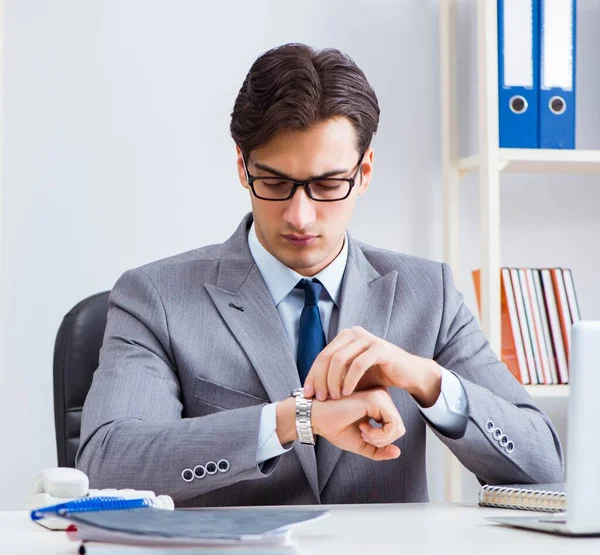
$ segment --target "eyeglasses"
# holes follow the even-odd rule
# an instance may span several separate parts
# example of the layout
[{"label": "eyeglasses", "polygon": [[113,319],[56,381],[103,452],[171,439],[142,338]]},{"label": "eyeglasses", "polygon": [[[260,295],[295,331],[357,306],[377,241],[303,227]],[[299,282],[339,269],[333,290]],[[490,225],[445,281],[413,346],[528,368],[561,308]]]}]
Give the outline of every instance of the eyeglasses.
[{"label": "eyeglasses", "polygon": [[247,180],[255,197],[263,200],[274,201],[286,201],[293,197],[298,187],[304,187],[309,197],[313,200],[319,202],[333,202],[346,199],[350,194],[356,180],[364,154],[363,151],[356,166],[356,170],[351,178],[324,178],[306,181],[298,181],[280,177],[262,176],[254,176],[249,173],[245,156],[242,155]]}]

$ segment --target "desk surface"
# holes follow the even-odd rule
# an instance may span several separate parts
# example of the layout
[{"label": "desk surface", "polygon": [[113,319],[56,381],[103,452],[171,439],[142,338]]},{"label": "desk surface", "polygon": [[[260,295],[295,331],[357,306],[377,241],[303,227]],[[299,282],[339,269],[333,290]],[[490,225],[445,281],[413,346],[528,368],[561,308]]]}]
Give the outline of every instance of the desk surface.
[{"label": "desk surface", "polygon": [[[487,522],[485,517],[515,514],[528,514],[523,511],[514,511],[453,504],[396,504],[392,505],[341,505],[322,507],[331,509],[331,515],[327,518],[300,526],[293,535],[298,555],[342,553],[348,555],[371,553],[377,555],[406,553],[433,554],[446,553],[464,555],[485,553],[511,555],[564,552],[570,555],[600,553],[600,538],[565,538],[544,533],[507,528]],[[42,553],[56,555],[76,554],[78,544],[67,539],[65,533],[50,531],[30,521],[26,511],[0,512],[0,553],[23,554]]]}]

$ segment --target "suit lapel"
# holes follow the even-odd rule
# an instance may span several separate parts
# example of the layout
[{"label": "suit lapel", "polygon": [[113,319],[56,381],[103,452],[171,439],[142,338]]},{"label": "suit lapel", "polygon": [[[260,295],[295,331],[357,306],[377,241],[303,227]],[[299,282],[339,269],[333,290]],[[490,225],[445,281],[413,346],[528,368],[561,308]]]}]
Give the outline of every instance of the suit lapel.
[{"label": "suit lapel", "polygon": [[[342,283],[338,329],[338,333],[342,330],[357,325],[364,328],[375,336],[382,338],[386,337],[390,321],[397,279],[398,271],[392,271],[382,276],[375,270],[365,257],[360,247],[348,234],[349,244],[348,258]],[[317,461],[319,490],[322,492],[340,456],[342,451],[325,440],[319,440],[317,448]]]},{"label": "suit lapel", "polygon": [[[247,241],[247,231],[252,220],[251,213],[244,218],[238,229],[230,239],[224,243],[217,285],[205,284],[206,289],[219,312],[251,362],[272,402],[277,402],[289,397],[291,391],[301,386],[296,366],[283,325],[263,278],[250,252]],[[314,495],[319,499],[316,458],[314,448],[296,443],[293,448],[306,474]],[[243,307],[242,311],[232,306]]]}]

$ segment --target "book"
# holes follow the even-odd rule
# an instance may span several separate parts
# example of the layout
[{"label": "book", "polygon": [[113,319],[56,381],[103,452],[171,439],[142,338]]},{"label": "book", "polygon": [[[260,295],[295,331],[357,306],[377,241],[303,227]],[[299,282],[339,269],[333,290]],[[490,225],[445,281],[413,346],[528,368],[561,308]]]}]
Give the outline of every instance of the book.
[{"label": "book", "polygon": [[551,384],[559,384],[555,349],[552,340],[546,307],[544,296],[540,269],[534,269],[532,270],[538,305],[541,318],[544,342],[546,347],[550,369],[551,379]]},{"label": "book", "polygon": [[[573,323],[581,319],[580,311],[571,270],[566,268],[511,268],[501,267],[500,273],[501,352],[499,357],[519,382],[525,385],[532,384],[569,384],[569,362],[570,334]],[[478,308],[481,316],[481,270],[476,269],[472,273]]]},{"label": "book", "polygon": [[546,484],[517,484],[498,486],[484,485],[479,493],[479,506],[491,507],[549,512],[562,512],[567,510],[567,495],[564,483],[548,483]]},{"label": "book", "polygon": [[[501,276],[501,316],[502,340],[501,359],[516,379],[522,383],[526,384],[530,383],[525,353],[517,311],[514,300],[512,284],[509,273],[503,269]],[[472,273],[478,305],[481,311],[481,285],[480,270],[474,270]]]},{"label": "book", "polygon": [[570,269],[563,269],[563,275],[571,318],[572,322],[574,323],[581,320],[580,310],[579,307],[573,279],[572,272]]},{"label": "book", "polygon": [[327,516],[330,511],[321,509],[315,510],[308,509],[257,507],[244,507],[240,508],[194,509],[177,509],[173,511],[151,508],[139,508],[126,510],[68,513],[65,517],[75,526],[67,532],[71,540],[83,542],[101,542],[125,545],[174,547],[270,547],[282,547],[289,544],[292,527],[302,523]]},{"label": "book", "polygon": [[561,268],[553,268],[551,271],[552,279],[557,301],[558,312],[566,354],[567,362],[570,358],[570,331],[572,322],[568,304],[567,295],[564,282],[563,273]]},{"label": "book", "polygon": [[522,339],[526,356],[527,366],[530,379],[530,383],[534,385],[538,384],[536,368],[534,361],[533,352],[525,310],[523,300],[523,294],[521,288],[518,269],[514,268],[509,269],[513,286],[518,317],[521,328]]},{"label": "book", "polygon": [[542,366],[540,350],[533,317],[533,310],[531,300],[531,295],[527,281],[526,269],[520,267],[517,271],[521,285],[521,289],[523,296],[523,302],[527,323],[527,327],[530,337],[532,347],[535,370],[537,377],[537,383],[544,384],[545,382]]},{"label": "book", "polygon": [[541,269],[541,274],[545,301],[556,357],[557,366],[559,373],[559,381],[563,384],[568,383],[569,379],[568,374],[568,364],[566,347],[564,343],[558,306],[552,278],[552,274],[550,269]]},{"label": "book", "polygon": [[528,268],[523,270],[527,284],[532,314],[534,334],[536,338],[537,346],[540,359],[540,367],[542,374],[542,378],[541,383],[548,384],[552,384],[552,378],[550,368],[549,355],[546,346],[542,324],[541,308],[539,304],[538,298],[533,275],[533,270]]}]

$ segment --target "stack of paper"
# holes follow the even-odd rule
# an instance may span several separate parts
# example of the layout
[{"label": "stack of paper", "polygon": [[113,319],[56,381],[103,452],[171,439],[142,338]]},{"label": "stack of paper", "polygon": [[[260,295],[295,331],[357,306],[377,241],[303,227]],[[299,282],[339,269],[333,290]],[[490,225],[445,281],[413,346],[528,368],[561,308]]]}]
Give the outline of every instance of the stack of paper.
[{"label": "stack of paper", "polygon": [[298,551],[295,546],[291,542],[281,546],[260,547],[244,546],[206,546],[186,547],[144,546],[120,545],[94,542],[90,543],[86,542],[81,544],[79,551],[79,555],[297,555]]},{"label": "stack of paper", "polygon": [[[78,530],[69,532],[69,537],[74,540],[143,546],[184,547],[242,548],[240,552],[247,552],[248,548],[258,548],[270,552],[272,548],[281,548],[288,545],[292,527],[300,523],[324,517],[330,513],[326,510],[271,508],[244,508],[226,509],[198,509],[167,511],[151,508],[125,510],[72,513],[66,517]],[[93,543],[90,547],[88,553],[93,553]]]}]

